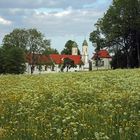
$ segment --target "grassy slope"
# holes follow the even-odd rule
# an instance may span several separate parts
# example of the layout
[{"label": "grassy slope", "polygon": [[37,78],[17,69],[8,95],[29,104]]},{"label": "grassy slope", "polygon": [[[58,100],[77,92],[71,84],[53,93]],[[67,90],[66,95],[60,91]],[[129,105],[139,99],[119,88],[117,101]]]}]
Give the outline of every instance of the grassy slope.
[{"label": "grassy slope", "polygon": [[140,69],[135,70],[127,70],[105,71],[92,72],[70,73],[61,73],[41,75],[26,75],[14,76],[10,75],[4,76],[0,76],[0,112],[1,116],[0,121],[0,137],[4,140],[43,140],[47,139],[52,140],[58,139],[71,140],[75,139],[79,140],[84,139],[100,139],[127,140],[131,139],[136,140],[140,138]]}]

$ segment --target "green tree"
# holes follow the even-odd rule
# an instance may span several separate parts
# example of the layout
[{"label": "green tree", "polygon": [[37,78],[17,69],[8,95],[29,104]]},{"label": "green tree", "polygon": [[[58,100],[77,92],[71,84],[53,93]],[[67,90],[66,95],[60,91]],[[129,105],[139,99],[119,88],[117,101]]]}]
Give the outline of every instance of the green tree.
[{"label": "green tree", "polygon": [[28,40],[27,47],[30,53],[43,53],[46,48],[50,46],[50,40],[45,39],[43,34],[39,31],[38,31],[35,29],[29,29],[28,31],[27,29],[28,35]]},{"label": "green tree", "polygon": [[[72,54],[72,47],[77,47],[78,48],[78,46],[76,42],[71,40],[68,40],[65,45],[64,49],[62,50],[61,54],[65,54],[70,55]],[[78,49],[78,55],[80,55],[80,50]]]},{"label": "green tree", "polygon": [[0,47],[0,73],[4,73],[4,66],[5,58],[4,49]]},{"label": "green tree", "polygon": [[31,73],[33,73],[33,68],[36,64],[38,59],[36,58],[35,54],[42,54],[45,50],[46,48],[50,46],[50,40],[46,39],[45,38],[43,34],[39,31],[36,29],[14,29],[10,34],[6,35],[5,36],[3,40],[3,46],[7,48],[12,48],[10,47],[16,46],[16,47],[24,49],[25,52],[28,53],[32,54],[31,57],[32,55],[31,68]]},{"label": "green tree", "polygon": [[[134,58],[137,58],[139,62],[139,42],[136,38],[139,36],[137,35],[140,30],[139,31],[140,23],[140,2],[137,0],[114,0],[113,3],[113,4],[107,12],[102,21],[103,32],[105,33],[110,42],[116,42],[113,44],[119,44],[120,47],[119,50],[123,51],[125,55],[126,53],[127,63],[127,67],[132,67],[131,59],[135,59],[135,61],[138,61]],[[134,51],[137,51],[137,57],[132,55]],[[107,24],[107,20],[111,22],[111,26]],[[135,49],[136,47],[137,46],[137,50]],[[136,44],[137,41],[137,45]]]},{"label": "green tree", "polygon": [[92,43],[95,48],[95,50],[96,52],[105,47],[106,47],[106,42],[105,38],[102,37],[102,32],[101,34],[100,28],[98,24],[95,24],[96,29],[91,32],[90,35],[89,39]]},{"label": "green tree", "polygon": [[[125,58],[127,58],[126,55],[127,54],[123,54],[125,53],[120,50],[119,49],[113,57],[112,56],[111,66],[113,69],[120,68],[126,68],[127,66],[127,59]],[[123,60],[123,61],[122,62],[122,60]]]},{"label": "green tree", "polygon": [[59,54],[59,52],[57,51],[58,50],[50,47],[48,47],[44,50],[43,54],[47,55],[52,54]]},{"label": "green tree", "polygon": [[106,42],[105,38],[102,37],[102,34],[100,30],[100,23],[99,25],[100,20],[98,20],[98,21],[95,25],[96,29],[90,33],[90,35],[89,39],[92,43],[95,48],[95,55],[96,53],[95,57],[96,55],[95,62],[96,60],[97,71],[98,69],[98,64],[100,60],[100,58],[98,56],[98,50],[99,52],[102,48],[106,47]]},{"label": "green tree", "polygon": [[67,68],[67,73],[68,71],[72,66],[73,68],[77,66],[74,64],[74,60],[73,60],[69,58],[64,58],[62,67],[61,68],[62,73],[64,69]]},{"label": "green tree", "polygon": [[[113,0],[113,2],[112,4],[104,15],[104,17],[103,18],[98,20],[98,22],[97,22],[100,33],[105,37],[106,47],[113,50],[115,54],[116,55],[121,54],[117,52],[122,52],[126,58],[127,67],[134,67],[133,62],[137,62],[138,63],[134,66],[140,66],[140,39],[139,35],[140,31],[140,1],[138,0]],[[92,40],[93,41],[95,38],[92,39]]]},{"label": "green tree", "polygon": [[21,48],[25,50],[27,50],[28,38],[28,31],[25,29],[14,29],[12,32],[4,36],[3,41],[3,46],[6,47],[11,47],[15,46]]},{"label": "green tree", "polygon": [[23,49],[29,52],[42,53],[46,48],[50,46],[50,41],[49,39],[45,39],[44,35],[39,31],[38,30],[33,28],[34,29],[15,29],[10,33],[6,35],[5,36],[3,39],[3,46],[6,47],[11,47],[15,46]]},{"label": "green tree", "polygon": [[1,57],[0,66],[0,73],[4,73],[7,74],[5,73],[14,74],[21,74],[25,72],[25,55],[23,49],[16,47],[13,47],[9,48],[1,48],[0,51],[0,59]]},{"label": "green tree", "polygon": [[33,73],[35,65],[39,62],[36,61],[38,60],[37,56],[39,56],[34,54],[38,53],[36,54],[42,54],[49,45],[50,47],[50,40],[48,40],[44,39],[44,35],[40,32],[35,29],[29,29],[28,32],[28,47],[27,45],[29,53],[33,54],[32,55],[31,68],[31,74]]}]

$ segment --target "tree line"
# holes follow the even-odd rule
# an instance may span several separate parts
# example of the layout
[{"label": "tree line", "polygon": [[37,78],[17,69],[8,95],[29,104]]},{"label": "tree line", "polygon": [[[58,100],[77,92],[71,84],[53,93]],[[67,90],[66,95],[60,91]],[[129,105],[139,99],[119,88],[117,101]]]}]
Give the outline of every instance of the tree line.
[{"label": "tree line", "polygon": [[89,40],[94,44],[96,44],[95,49],[96,53],[97,52],[101,49],[105,48],[109,50],[113,55],[111,64],[113,68],[131,68],[140,67],[140,1],[138,0],[113,0],[112,4],[106,12],[102,18],[98,19],[97,23],[95,25],[95,30],[93,30],[90,34]]},{"label": "tree line", "polygon": [[[50,39],[46,39],[44,35],[39,31],[36,29],[14,29],[12,32],[4,36],[2,43],[2,45],[0,48],[0,74],[8,74],[6,73],[15,74],[20,74],[24,73],[26,69],[25,62],[27,61],[26,58],[27,54],[31,54],[32,60],[31,65],[30,63],[31,69],[31,73],[33,73],[33,70],[34,66],[38,64],[40,68],[40,66],[39,62],[37,62],[36,54],[46,55],[53,54],[59,54],[59,52],[55,49],[51,47],[51,41]],[[76,43],[76,47],[78,47],[77,43],[75,41],[69,40],[68,40],[65,45],[63,51],[62,49],[61,54],[65,54],[69,55],[73,52],[71,51],[74,43],[75,45]],[[73,61],[66,59],[68,60],[64,61],[64,65],[63,68],[68,65],[72,66],[73,63],[70,63]],[[80,50],[78,48],[78,54],[80,54]],[[50,65],[53,63],[49,64]]]},{"label": "tree line", "polygon": [[51,42],[48,38],[47,40],[42,33],[36,29],[14,29],[12,32],[4,36],[2,43],[3,43],[1,47],[0,48],[0,73],[7,74],[5,73],[16,74],[24,73],[26,68],[25,64],[26,60],[26,55],[30,53],[31,55],[32,53],[32,58],[31,67],[35,65],[36,63],[35,54],[45,54],[45,55],[53,53],[58,53],[58,51],[57,50],[50,47]]},{"label": "tree line", "polygon": [[[109,50],[113,55],[111,65],[114,68],[131,68],[140,67],[140,0],[113,0],[113,1],[109,8],[106,12],[103,17],[99,19],[95,25],[95,29],[90,34],[89,40],[94,44],[96,44],[95,51],[97,52],[101,49],[105,48]],[[32,53],[32,59],[31,66],[34,66],[36,63],[35,54],[42,54],[46,55],[51,54],[58,54],[59,52],[55,49],[51,48],[51,43],[50,39],[46,39],[42,33],[36,29],[14,29],[11,33],[7,34],[3,39],[2,47],[0,47],[0,73],[14,73],[18,74],[20,73],[24,73],[25,69],[26,53]],[[62,50],[61,54],[70,54],[74,43],[78,47],[77,42],[70,40],[68,40],[65,45],[63,50]],[[78,48],[78,54],[80,54],[80,50]]]}]

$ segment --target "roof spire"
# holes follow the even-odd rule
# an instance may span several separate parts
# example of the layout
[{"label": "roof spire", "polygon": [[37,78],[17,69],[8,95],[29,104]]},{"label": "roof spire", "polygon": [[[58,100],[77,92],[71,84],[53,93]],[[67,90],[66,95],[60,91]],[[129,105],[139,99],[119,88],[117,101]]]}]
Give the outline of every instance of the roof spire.
[{"label": "roof spire", "polygon": [[77,44],[74,40],[74,43],[72,45],[73,48],[77,48]]},{"label": "roof spire", "polygon": [[86,40],[86,38],[83,42],[82,46],[88,46],[88,44]]}]

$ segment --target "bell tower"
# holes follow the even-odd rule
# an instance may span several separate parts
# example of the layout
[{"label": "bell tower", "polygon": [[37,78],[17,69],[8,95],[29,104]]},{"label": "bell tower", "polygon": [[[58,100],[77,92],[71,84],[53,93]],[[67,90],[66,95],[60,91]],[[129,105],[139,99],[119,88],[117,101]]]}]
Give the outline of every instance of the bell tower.
[{"label": "bell tower", "polygon": [[85,66],[86,63],[87,65],[88,63],[88,44],[86,40],[85,39],[82,45],[82,60]]},{"label": "bell tower", "polygon": [[74,41],[72,48],[72,55],[78,55],[78,50],[77,45]]}]

